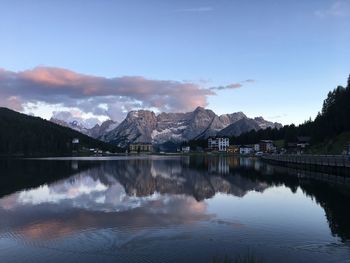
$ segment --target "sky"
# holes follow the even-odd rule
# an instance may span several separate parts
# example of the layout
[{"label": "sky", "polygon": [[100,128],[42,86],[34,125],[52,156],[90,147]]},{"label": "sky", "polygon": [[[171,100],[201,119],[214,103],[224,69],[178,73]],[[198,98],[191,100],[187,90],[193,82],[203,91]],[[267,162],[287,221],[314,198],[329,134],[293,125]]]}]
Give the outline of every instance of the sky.
[{"label": "sky", "polygon": [[250,117],[262,116],[267,119],[285,124],[298,124],[315,117],[329,91],[340,85],[345,85],[350,71],[350,0],[310,0],[306,1],[254,0],[175,0],[130,0],[126,1],[98,0],[51,0],[0,0],[0,105],[45,118],[53,116],[79,119],[91,125],[109,118],[121,121],[129,110],[148,109],[158,112],[185,112],[201,106],[211,109],[218,114],[242,111]]}]

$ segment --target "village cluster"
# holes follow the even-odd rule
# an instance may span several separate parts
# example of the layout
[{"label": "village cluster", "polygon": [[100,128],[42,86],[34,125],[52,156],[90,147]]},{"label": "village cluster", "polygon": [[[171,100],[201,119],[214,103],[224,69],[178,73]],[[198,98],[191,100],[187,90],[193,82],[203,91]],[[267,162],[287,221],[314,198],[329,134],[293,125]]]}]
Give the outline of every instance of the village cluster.
[{"label": "village cluster", "polygon": [[[309,137],[298,137],[297,142],[293,143],[289,143],[284,147],[280,147],[272,140],[262,140],[258,143],[253,144],[245,145],[230,144],[230,139],[227,137],[210,137],[207,141],[207,148],[199,147],[191,147],[188,145],[184,145],[178,148],[177,152],[187,153],[194,152],[210,152],[227,153],[245,155],[257,155],[279,153],[302,153],[306,150],[309,145],[310,139]],[[151,143],[133,143],[129,145],[128,152],[131,153],[150,153],[154,151],[154,149]]]}]

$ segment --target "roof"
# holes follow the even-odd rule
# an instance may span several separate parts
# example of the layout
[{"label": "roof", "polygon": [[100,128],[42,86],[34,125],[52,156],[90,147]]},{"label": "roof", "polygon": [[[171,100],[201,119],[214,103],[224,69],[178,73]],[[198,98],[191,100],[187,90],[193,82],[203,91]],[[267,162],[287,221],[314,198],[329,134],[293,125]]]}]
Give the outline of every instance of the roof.
[{"label": "roof", "polygon": [[262,140],[259,142],[268,143],[273,143],[273,141],[271,140]]},{"label": "roof", "polygon": [[297,136],[298,142],[310,142],[311,138],[312,137],[304,136],[299,136],[298,138]]},{"label": "roof", "polygon": [[137,143],[131,143],[128,145],[148,145],[152,146],[152,143],[147,143],[139,142]]}]

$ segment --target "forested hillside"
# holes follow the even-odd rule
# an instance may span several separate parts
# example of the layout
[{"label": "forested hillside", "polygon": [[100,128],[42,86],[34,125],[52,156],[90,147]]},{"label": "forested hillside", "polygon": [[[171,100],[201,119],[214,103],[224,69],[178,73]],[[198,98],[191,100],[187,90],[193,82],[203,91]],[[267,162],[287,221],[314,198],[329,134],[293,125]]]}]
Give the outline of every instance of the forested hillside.
[{"label": "forested hillside", "polygon": [[102,150],[114,152],[119,150],[118,148],[109,144],[99,141],[73,130],[36,117],[30,116],[13,111],[6,108],[0,108],[0,155],[5,156],[59,156],[72,154],[72,138],[78,138],[80,142],[78,147],[94,148],[98,148]]}]

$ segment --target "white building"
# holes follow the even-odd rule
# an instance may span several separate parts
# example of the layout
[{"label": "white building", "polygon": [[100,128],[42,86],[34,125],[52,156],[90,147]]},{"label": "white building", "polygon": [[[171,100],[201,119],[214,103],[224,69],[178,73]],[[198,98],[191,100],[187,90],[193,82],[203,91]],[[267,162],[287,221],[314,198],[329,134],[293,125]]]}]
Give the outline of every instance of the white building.
[{"label": "white building", "polygon": [[184,153],[189,153],[190,151],[190,146],[182,146],[181,151]]},{"label": "white building", "polygon": [[241,146],[240,149],[240,154],[245,155],[252,154],[254,152],[254,148],[251,146]]},{"label": "white building", "polygon": [[208,141],[208,148],[211,150],[223,151],[227,151],[229,147],[229,138],[224,138],[218,137],[220,138],[209,138]]},{"label": "white building", "polygon": [[260,144],[254,144],[254,150],[255,152],[259,152],[260,150]]}]

